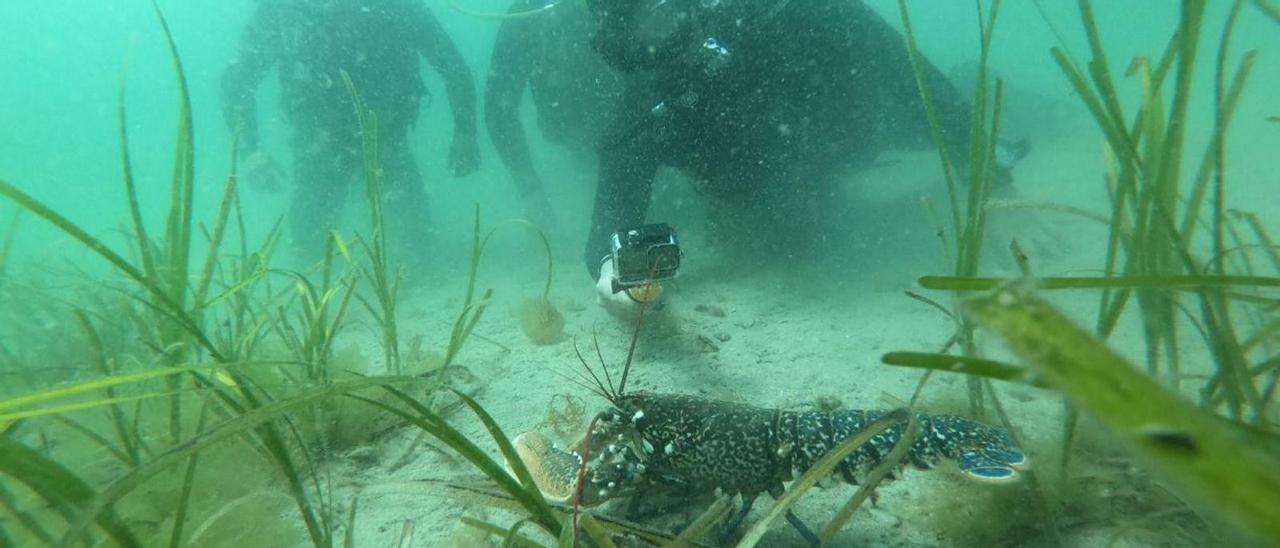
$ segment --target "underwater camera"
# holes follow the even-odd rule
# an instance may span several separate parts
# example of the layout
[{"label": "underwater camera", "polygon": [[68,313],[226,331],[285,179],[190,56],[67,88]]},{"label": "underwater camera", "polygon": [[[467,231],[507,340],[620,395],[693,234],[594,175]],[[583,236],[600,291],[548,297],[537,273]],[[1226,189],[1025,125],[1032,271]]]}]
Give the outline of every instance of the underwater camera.
[{"label": "underwater camera", "polygon": [[610,259],[614,268],[613,288],[615,293],[624,289],[643,285],[651,281],[659,281],[671,279],[677,275],[682,255],[674,229],[666,223],[657,223],[619,230],[612,235]]}]

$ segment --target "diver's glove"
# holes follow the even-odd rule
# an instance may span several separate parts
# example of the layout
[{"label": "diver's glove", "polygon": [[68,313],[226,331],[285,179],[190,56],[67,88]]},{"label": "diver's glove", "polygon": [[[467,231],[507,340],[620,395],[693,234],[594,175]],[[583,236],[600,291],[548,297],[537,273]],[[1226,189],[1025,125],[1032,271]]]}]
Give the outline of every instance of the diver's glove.
[{"label": "diver's glove", "polygon": [[612,314],[622,320],[629,321],[636,319],[642,305],[653,305],[661,293],[661,287],[655,282],[648,282],[639,286],[628,288],[621,288],[616,286],[613,262],[610,257],[605,257],[600,268],[600,273],[595,286],[597,295],[597,302]]}]

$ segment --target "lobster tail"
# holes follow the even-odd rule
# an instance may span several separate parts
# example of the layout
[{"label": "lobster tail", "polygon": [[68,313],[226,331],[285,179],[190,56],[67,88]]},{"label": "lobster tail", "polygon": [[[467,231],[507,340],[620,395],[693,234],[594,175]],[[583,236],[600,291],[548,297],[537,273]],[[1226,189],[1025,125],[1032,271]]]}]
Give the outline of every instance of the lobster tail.
[{"label": "lobster tail", "polygon": [[[1028,466],[1027,456],[1015,447],[1003,429],[951,415],[929,416],[923,413],[916,413],[921,431],[913,443],[907,457],[911,464],[921,469],[933,468],[941,459],[955,460],[965,475],[971,479],[993,482],[1009,481],[1017,478],[1017,470]],[[792,446],[790,466],[792,477],[802,474],[843,441],[858,434],[891,411],[843,409],[830,412],[811,411],[782,413],[779,423],[779,438]],[[846,483],[857,484],[887,457],[903,436],[906,425],[899,422],[872,437],[843,460],[835,470]]]}]

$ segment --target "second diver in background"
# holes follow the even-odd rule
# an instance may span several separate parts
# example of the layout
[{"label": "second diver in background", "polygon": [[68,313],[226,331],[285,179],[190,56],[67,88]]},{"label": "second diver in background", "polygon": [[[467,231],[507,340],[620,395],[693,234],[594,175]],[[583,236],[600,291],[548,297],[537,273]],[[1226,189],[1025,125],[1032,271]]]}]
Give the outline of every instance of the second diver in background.
[{"label": "second diver in background", "polygon": [[246,176],[270,186],[280,177],[259,139],[255,91],[272,68],[278,73],[285,117],[292,129],[293,189],[288,225],[298,258],[308,262],[318,259],[329,231],[337,225],[352,184],[358,181],[363,168],[361,134],[350,92],[342,80],[342,71],[348,73],[365,108],[376,112],[378,154],[389,237],[398,244],[410,264],[427,260],[430,227],[420,172],[407,140],[427,91],[422,81],[418,58],[425,58],[443,78],[455,125],[447,164],[456,177],[478,170],[474,83],[470,71],[452,40],[422,2],[415,0],[367,0],[360,2],[328,0],[259,1],[241,38],[237,58],[226,68],[222,78],[222,104],[227,123],[238,132]]},{"label": "second diver in background", "polygon": [[554,213],[541,178],[534,166],[519,112],[526,87],[530,92],[542,136],[549,142],[564,146],[581,155],[594,155],[596,142],[608,126],[622,95],[623,84],[621,74],[611,69],[590,45],[591,17],[584,4],[576,1],[547,4],[545,0],[514,0],[498,31],[493,50],[484,95],[485,120],[494,148],[513,179],[528,218],[544,227],[553,223]]}]

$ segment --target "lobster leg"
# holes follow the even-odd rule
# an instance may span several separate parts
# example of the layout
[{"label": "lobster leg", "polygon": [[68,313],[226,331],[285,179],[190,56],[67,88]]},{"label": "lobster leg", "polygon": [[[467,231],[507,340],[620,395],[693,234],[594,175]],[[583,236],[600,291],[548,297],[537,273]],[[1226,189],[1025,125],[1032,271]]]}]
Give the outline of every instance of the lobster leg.
[{"label": "lobster leg", "polygon": [[740,526],[751,509],[758,495],[752,495],[748,496],[744,492],[742,506],[738,513],[733,517],[731,521],[721,528],[718,537],[721,544],[726,544],[733,534]]},{"label": "lobster leg", "polygon": [[786,520],[791,524],[810,546],[816,547],[821,546],[821,541],[814,532],[810,529],[795,515],[793,511],[788,510],[785,516]]},{"label": "lobster leg", "polygon": [[[821,546],[821,542],[818,537],[792,510],[788,509],[785,515],[786,521],[791,524],[806,542],[809,545],[815,547]],[[776,500],[780,499],[784,492],[781,484],[777,484],[769,489],[770,496]]]}]

